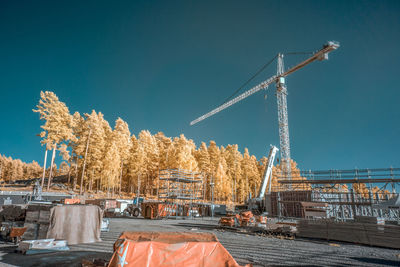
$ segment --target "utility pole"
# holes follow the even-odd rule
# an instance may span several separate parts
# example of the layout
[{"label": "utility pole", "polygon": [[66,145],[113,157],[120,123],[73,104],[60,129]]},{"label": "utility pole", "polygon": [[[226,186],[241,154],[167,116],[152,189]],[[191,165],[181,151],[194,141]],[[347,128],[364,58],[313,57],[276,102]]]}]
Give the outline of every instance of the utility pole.
[{"label": "utility pole", "polygon": [[80,188],[80,195],[82,195],[82,191],[84,175],[86,162],[87,154],[90,140],[91,132],[92,130],[90,129],[88,136],[86,147],[85,154],[84,162],[83,167],[81,179]]},{"label": "utility pole", "polygon": [[210,178],[212,179],[210,185],[212,190],[211,191],[212,195],[211,206],[211,214],[213,218],[214,216],[214,181],[213,183],[214,178],[212,177]]}]

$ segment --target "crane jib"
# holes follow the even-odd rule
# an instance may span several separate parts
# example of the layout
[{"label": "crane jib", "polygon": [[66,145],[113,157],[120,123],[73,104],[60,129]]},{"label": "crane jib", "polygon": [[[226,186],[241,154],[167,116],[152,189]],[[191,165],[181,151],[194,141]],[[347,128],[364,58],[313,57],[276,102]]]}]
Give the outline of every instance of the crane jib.
[{"label": "crane jib", "polygon": [[339,43],[332,41],[330,41],[321,49],[312,55],[312,56],[288,70],[280,75],[275,75],[270,78],[247,91],[233,99],[229,101],[209,112],[190,122],[190,125],[193,125],[207,118],[212,116],[217,113],[244,99],[253,94],[263,89],[266,89],[272,83],[276,81],[278,77],[285,77],[290,74],[302,68],[312,62],[316,60],[320,60],[327,59],[327,54],[332,51],[337,49],[339,47]]},{"label": "crane jib", "polygon": [[216,108],[208,113],[203,115],[190,123],[190,125],[193,125],[217,113],[240,101],[257,92],[263,89],[265,89],[272,83],[276,80],[277,76],[274,76],[263,82],[249,90],[235,98],[231,100]]}]

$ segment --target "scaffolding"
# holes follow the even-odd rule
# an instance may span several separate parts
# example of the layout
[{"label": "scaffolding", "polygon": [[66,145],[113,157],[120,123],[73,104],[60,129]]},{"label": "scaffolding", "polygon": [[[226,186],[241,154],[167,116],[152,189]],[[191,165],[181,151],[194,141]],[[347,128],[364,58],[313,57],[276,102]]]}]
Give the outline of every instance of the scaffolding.
[{"label": "scaffolding", "polygon": [[178,216],[193,216],[193,211],[200,203],[204,198],[204,179],[201,173],[178,169],[165,169],[159,171],[158,188],[158,198],[160,201],[164,201],[166,209],[163,217]]},{"label": "scaffolding", "polygon": [[175,200],[192,201],[199,200],[203,199],[203,177],[201,173],[198,173],[180,169],[165,169],[159,171],[159,177],[158,198],[172,201]]}]

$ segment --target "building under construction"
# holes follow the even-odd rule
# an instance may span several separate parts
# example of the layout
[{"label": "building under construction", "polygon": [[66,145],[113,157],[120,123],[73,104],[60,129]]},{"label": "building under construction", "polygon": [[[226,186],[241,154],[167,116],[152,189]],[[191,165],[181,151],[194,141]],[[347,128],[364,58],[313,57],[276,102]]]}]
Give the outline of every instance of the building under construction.
[{"label": "building under construction", "polygon": [[166,169],[164,170],[160,170],[159,175],[158,198],[163,199],[170,201],[179,201],[183,203],[197,201],[202,200],[204,196],[203,191],[203,177],[201,173],[188,171],[189,170],[175,169]]},{"label": "building under construction", "polygon": [[[281,185],[291,184],[291,191],[284,191],[272,192],[269,197],[270,205],[271,209],[270,214],[274,216],[295,217],[299,218],[311,217],[334,218],[341,221],[351,220],[358,216],[369,216],[385,218],[388,220],[397,220],[399,217],[399,211],[392,202],[397,200],[398,196],[395,188],[399,188],[400,176],[400,168],[389,168],[385,169],[367,169],[316,171],[300,171],[301,177],[293,177],[289,180],[282,177],[278,180]],[[304,190],[304,188],[310,188],[310,190]]]},{"label": "building under construction", "polygon": [[165,169],[159,171],[158,184],[158,202],[148,202],[142,204],[142,213],[144,217],[153,219],[158,218],[178,217],[197,216],[207,216],[211,214],[210,204],[203,204],[204,196],[204,179],[201,173],[180,169]]}]

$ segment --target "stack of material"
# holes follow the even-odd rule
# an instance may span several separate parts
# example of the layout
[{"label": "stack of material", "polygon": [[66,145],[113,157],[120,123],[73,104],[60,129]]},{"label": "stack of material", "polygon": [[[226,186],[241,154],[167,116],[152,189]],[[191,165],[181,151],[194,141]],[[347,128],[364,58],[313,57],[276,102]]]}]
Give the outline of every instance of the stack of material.
[{"label": "stack of material", "polygon": [[274,216],[295,217],[299,218],[304,217],[304,212],[300,202],[312,202],[311,191],[282,191],[280,192],[271,192],[271,215]]},{"label": "stack of material", "polygon": [[17,251],[23,254],[24,254],[30,255],[28,254],[46,253],[56,251],[64,251],[69,250],[67,243],[65,240],[59,240],[55,241],[54,239],[40,239],[42,240],[38,240],[22,241],[19,245]]},{"label": "stack of material", "polygon": [[301,220],[298,225],[298,232],[297,236],[302,237],[323,239],[349,242],[369,245],[386,247],[400,249],[400,226],[396,225],[381,225],[369,223],[351,222],[336,222],[328,220],[321,220],[313,221]]},{"label": "stack of material", "polygon": [[0,234],[1,238],[6,240],[15,241],[19,240],[19,239],[26,229],[23,227],[25,218],[25,207],[16,205],[8,205],[1,207],[3,208],[0,213]]},{"label": "stack of material", "polygon": [[1,212],[0,210],[0,221],[4,222],[9,221],[24,221],[25,215],[25,207],[21,205],[4,205],[2,208]]},{"label": "stack of material", "polygon": [[360,223],[377,224],[385,224],[385,222],[383,218],[376,217],[370,216],[354,216],[354,221]]},{"label": "stack of material", "polygon": [[100,236],[100,231],[102,220],[102,211],[98,206],[88,205],[66,205],[62,206],[56,206],[51,209],[50,214],[50,226],[48,230],[47,237],[48,238],[60,239],[67,240],[68,244],[75,244],[97,242],[101,241]]},{"label": "stack of material", "polygon": [[50,210],[53,205],[39,204],[37,205],[30,205],[27,207],[25,221],[24,225],[27,229],[23,236],[23,239],[26,240],[45,239],[46,238],[50,222]]}]

